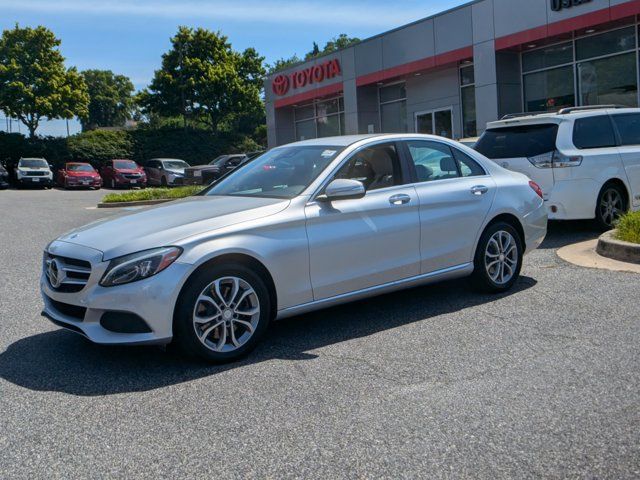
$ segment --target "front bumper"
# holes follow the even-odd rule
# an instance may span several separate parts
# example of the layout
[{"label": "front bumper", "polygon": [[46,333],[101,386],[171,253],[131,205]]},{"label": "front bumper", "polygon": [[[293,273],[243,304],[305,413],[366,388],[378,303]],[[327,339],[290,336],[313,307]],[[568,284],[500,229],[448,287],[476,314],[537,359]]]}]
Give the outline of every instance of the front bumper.
[{"label": "front bumper", "polygon": [[[72,293],[59,291],[52,288],[46,276],[44,261],[40,285],[44,306],[42,314],[56,324],[83,335],[93,342],[101,344],[114,345],[168,344],[171,340],[174,307],[183,284],[190,272],[191,265],[176,262],[159,274],[144,280],[114,287],[103,288],[98,284],[110,262],[102,262],[102,253],[93,249],[64,242],[56,241],[50,247],[50,253],[59,256],[89,261],[93,267],[86,285],[81,291]],[[105,327],[104,315],[110,312],[131,314],[142,319],[149,328],[140,333],[126,333],[113,331]]]},{"label": "front bumper", "polygon": [[18,182],[22,185],[45,186],[52,186],[53,182],[52,178],[44,176],[22,176],[18,178]]},{"label": "front bumper", "polygon": [[114,178],[114,182],[117,187],[140,187],[145,188],[147,184],[146,178],[126,179],[128,178]]}]

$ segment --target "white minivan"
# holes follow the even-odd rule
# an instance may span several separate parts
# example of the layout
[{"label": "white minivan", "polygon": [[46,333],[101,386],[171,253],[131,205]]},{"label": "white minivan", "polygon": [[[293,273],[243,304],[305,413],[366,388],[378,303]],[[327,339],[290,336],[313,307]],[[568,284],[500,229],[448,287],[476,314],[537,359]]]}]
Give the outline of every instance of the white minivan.
[{"label": "white minivan", "polygon": [[505,168],[525,174],[541,186],[550,219],[564,220],[579,219],[595,219],[603,229],[610,229],[619,215],[628,210],[640,210],[640,109],[611,106],[565,108],[556,113],[509,115],[498,121],[487,123],[487,129],[476,144],[475,149]]}]

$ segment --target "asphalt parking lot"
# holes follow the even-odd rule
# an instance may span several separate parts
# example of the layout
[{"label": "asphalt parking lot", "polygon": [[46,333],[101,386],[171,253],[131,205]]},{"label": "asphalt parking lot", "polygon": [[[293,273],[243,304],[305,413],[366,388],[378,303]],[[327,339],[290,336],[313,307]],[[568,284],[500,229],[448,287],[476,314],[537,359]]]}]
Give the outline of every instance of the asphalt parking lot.
[{"label": "asphalt parking lot", "polygon": [[0,464],[0,478],[130,478],[143,477],[216,478],[638,478],[640,474],[640,275],[579,268],[564,262],[554,254],[558,247],[598,235],[585,223],[554,224],[542,248],[527,258],[521,279],[512,293],[493,297],[470,292],[463,280],[392,294],[275,323],[259,350],[242,362],[220,367],[191,363],[156,348],[111,348],[92,345],[77,335],[61,330],[42,318],[38,284],[42,248],[53,238],[69,229],[118,212],[92,208],[106,191],[64,191],[0,190]]}]

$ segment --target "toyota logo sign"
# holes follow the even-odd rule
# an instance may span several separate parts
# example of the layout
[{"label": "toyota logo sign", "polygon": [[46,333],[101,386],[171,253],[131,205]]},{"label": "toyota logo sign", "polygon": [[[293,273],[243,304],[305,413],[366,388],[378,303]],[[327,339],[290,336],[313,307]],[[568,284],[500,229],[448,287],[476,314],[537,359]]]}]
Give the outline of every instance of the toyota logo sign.
[{"label": "toyota logo sign", "polygon": [[272,88],[274,93],[279,96],[283,96],[289,91],[290,85],[289,77],[285,75],[280,74],[274,78],[272,84]]}]

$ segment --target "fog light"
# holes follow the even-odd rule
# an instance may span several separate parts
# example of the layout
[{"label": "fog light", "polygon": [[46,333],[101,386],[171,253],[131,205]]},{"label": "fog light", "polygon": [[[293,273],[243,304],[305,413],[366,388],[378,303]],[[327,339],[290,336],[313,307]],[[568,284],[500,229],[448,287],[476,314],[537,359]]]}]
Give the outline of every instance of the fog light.
[{"label": "fog light", "polygon": [[550,208],[552,213],[557,213],[558,210],[557,206],[553,205]]}]

